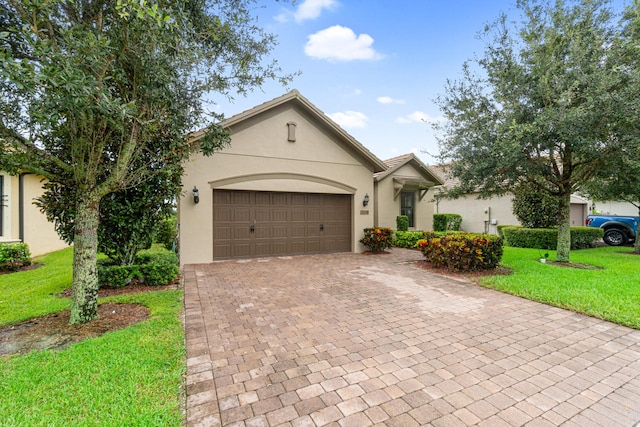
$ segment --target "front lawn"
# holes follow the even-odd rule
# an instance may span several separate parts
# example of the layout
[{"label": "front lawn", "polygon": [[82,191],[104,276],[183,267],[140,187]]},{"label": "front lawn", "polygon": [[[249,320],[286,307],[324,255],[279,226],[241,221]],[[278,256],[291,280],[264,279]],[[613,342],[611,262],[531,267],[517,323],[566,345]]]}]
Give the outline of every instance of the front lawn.
[{"label": "front lawn", "polygon": [[[640,256],[632,254],[632,248],[606,247],[571,251],[571,263],[586,264],[602,268],[600,270],[563,267],[552,263],[543,264],[539,262],[543,250],[505,247],[501,264],[512,269],[514,274],[506,276],[494,276],[483,279],[481,283],[484,286],[533,300],[582,313],[638,329],[640,329]],[[555,252],[549,251],[549,260],[555,259]]]},{"label": "front lawn", "polygon": [[[99,301],[145,305],[152,313],[147,321],[76,344],[62,351],[34,351],[25,356],[0,357],[0,412],[3,425],[87,425],[102,426],[125,425],[151,425],[178,426],[182,424],[181,391],[185,353],[183,331],[179,317],[183,296],[181,291],[169,290],[104,298]],[[44,266],[35,270],[0,276],[0,290],[2,297],[0,325],[14,323],[23,319],[61,310],[69,307],[69,301],[53,295],[69,287],[71,282],[71,250],[67,249],[42,257]]]}]

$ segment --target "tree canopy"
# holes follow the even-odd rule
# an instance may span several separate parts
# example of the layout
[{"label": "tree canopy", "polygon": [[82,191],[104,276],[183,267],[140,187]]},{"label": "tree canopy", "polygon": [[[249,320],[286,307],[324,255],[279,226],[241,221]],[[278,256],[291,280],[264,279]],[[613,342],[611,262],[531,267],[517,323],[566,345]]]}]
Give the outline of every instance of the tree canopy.
[{"label": "tree canopy", "polygon": [[[447,82],[445,93],[437,99],[447,121],[437,127],[442,162],[452,162],[449,171],[461,181],[454,194],[476,191],[485,196],[513,191],[522,182],[556,198],[559,212],[557,260],[568,262],[570,258],[570,196],[592,180],[608,161],[621,153],[638,131],[638,102],[640,94],[636,72],[632,70],[639,55],[623,46],[633,19],[621,25],[604,0],[549,1],[519,0],[517,5],[522,21],[513,23],[505,14],[482,32],[486,45],[483,57],[465,62],[461,79]],[[629,9],[637,10],[637,3]]]},{"label": "tree canopy", "polygon": [[106,195],[141,184],[165,165],[185,160],[192,148],[186,137],[188,131],[207,124],[207,131],[198,148],[209,155],[229,142],[228,134],[216,124],[220,118],[206,116],[203,100],[210,93],[226,96],[246,93],[269,79],[289,80],[290,76],[283,76],[276,62],[264,62],[275,43],[274,37],[257,26],[251,12],[256,0],[168,0],[148,1],[126,0],[0,0],[0,168],[13,173],[30,172],[43,176],[55,186],[71,189],[74,195],[74,254],[71,323],[87,322],[97,315],[97,278],[96,263],[99,204]]}]

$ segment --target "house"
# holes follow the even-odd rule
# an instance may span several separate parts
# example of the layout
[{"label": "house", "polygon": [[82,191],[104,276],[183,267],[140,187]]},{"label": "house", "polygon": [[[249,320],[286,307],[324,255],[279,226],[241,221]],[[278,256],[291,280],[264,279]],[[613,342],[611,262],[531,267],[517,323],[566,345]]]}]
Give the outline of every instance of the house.
[{"label": "house", "polygon": [[14,177],[0,171],[0,242],[7,243],[25,242],[29,246],[32,257],[68,247],[66,243],[62,241],[56,232],[53,224],[47,221],[46,216],[33,203],[43,192],[42,177],[32,174],[20,174]]},{"label": "house", "polygon": [[[429,196],[434,200],[436,213],[448,213],[461,215],[463,220],[461,225],[461,229],[468,232],[497,234],[497,225],[519,225],[520,223],[513,213],[513,195],[494,196],[488,199],[479,199],[477,194],[469,194],[456,199],[437,197],[444,189],[454,187],[458,182],[456,178],[449,175],[445,172],[446,166],[438,165],[431,168],[444,181],[444,185],[431,191]],[[577,195],[571,195],[571,226],[577,226],[584,225],[584,221],[587,215],[590,204],[588,200]]]},{"label": "house", "polygon": [[427,196],[429,190],[436,186],[442,185],[443,181],[427,166],[412,153],[383,161],[388,169],[374,174],[374,190],[375,198],[378,202],[374,208],[374,222],[378,226],[396,229],[396,219],[398,215],[404,215],[408,217],[409,223],[409,229],[422,230],[431,230],[433,226],[434,205],[431,197]]},{"label": "house", "polygon": [[[182,264],[211,262],[222,259],[338,252],[361,252],[366,249],[359,242],[365,228],[377,225],[395,228],[395,219],[404,205],[406,212],[413,208],[417,224],[429,224],[428,220],[418,219],[419,215],[430,212],[422,194],[426,186],[438,181],[416,158],[406,158],[390,174],[373,176],[391,169],[298,92],[293,91],[227,119],[221,123],[231,133],[231,146],[207,157],[197,152],[184,164],[183,195],[179,202],[180,259]],[[402,192],[414,194],[416,206],[409,206],[409,195],[402,205]],[[192,135],[195,144],[202,135],[202,131]],[[388,201],[392,207],[380,207]]]},{"label": "house", "polygon": [[592,205],[594,211],[606,215],[633,216],[639,216],[639,209],[633,204],[629,202],[625,201],[594,201]]}]

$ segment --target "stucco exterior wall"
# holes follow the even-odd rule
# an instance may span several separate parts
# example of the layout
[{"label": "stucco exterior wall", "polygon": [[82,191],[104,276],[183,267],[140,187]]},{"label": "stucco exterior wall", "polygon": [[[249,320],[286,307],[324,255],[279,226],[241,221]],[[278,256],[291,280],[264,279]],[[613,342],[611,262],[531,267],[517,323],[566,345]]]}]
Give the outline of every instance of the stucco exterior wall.
[{"label": "stucco exterior wall", "polygon": [[53,224],[47,221],[46,216],[33,203],[37,197],[41,196],[43,192],[41,177],[34,175],[24,175],[24,192],[25,196],[24,211],[24,241],[29,245],[32,255],[36,256],[69,247],[65,242],[61,240],[56,231]]},{"label": "stucco exterior wall", "polygon": [[[46,216],[33,203],[37,197],[41,196],[43,192],[41,176],[28,174],[23,176],[23,225],[23,241],[28,244],[32,255],[35,256],[62,249],[68,246],[65,242],[61,240],[56,232],[53,224],[47,221]],[[19,188],[19,176],[3,175],[3,194],[7,195],[3,212],[3,231],[0,241],[9,242],[20,242],[20,211]]]},{"label": "stucco exterior wall", "polygon": [[[180,259],[182,264],[211,262],[213,258],[213,189],[349,194],[353,194],[352,221],[352,250],[359,253],[366,249],[359,243],[364,228],[373,226],[373,167],[364,166],[362,161],[350,146],[326,129],[304,110],[285,104],[241,122],[230,129],[232,140],[231,146],[209,157],[197,154],[185,163],[185,174],[183,178],[183,195],[179,202]],[[291,121],[296,123],[296,142],[289,142],[287,124]],[[199,189],[200,203],[194,204],[192,190],[195,185]],[[366,193],[371,199],[367,208],[361,206]]]},{"label": "stucco exterior wall", "polygon": [[[382,227],[396,228],[396,218],[401,212],[401,199],[400,195],[394,200],[394,191],[393,176],[422,178],[422,175],[410,165],[405,165],[376,183],[376,195],[378,202],[376,216],[376,225]],[[432,195],[426,194],[421,201],[419,197],[420,191],[408,189],[402,191],[413,191],[415,196],[414,226],[409,230],[432,230],[433,226],[433,219],[434,207]]]},{"label": "stucco exterior wall", "polygon": [[[473,194],[456,199],[442,199],[436,203],[436,213],[448,213],[461,215],[463,219],[461,229],[468,232],[497,234],[497,225],[518,225],[519,222],[512,212],[512,196],[508,196],[494,197],[490,199],[477,199]],[[431,192],[427,197],[433,198],[433,193]]]},{"label": "stucco exterior wall", "polygon": [[634,216],[638,216],[638,209],[632,204],[628,202],[620,201],[610,201],[604,202],[600,201],[595,202],[596,209],[595,207],[596,212],[607,215]]}]

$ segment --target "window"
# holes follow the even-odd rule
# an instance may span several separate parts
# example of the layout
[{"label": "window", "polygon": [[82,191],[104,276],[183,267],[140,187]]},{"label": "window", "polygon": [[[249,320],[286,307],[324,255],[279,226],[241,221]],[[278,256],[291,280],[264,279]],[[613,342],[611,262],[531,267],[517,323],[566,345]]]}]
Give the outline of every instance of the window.
[{"label": "window", "polygon": [[414,214],[415,196],[415,192],[401,192],[401,204],[400,215],[408,216],[409,223],[409,227],[414,227]]}]

